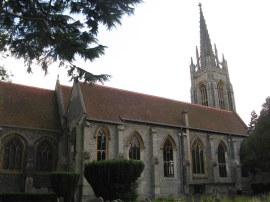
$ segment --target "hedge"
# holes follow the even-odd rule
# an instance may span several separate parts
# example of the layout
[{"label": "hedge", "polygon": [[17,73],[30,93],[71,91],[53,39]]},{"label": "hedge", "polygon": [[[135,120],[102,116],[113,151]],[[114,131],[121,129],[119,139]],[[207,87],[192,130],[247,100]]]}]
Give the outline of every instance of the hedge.
[{"label": "hedge", "polygon": [[64,202],[68,202],[72,201],[79,182],[80,174],[73,172],[52,172],[51,174],[51,178],[52,188],[56,194],[59,198],[62,197],[64,198]]},{"label": "hedge", "polygon": [[0,202],[38,202],[57,202],[57,196],[53,193],[48,193],[44,194],[38,193],[0,193]]},{"label": "hedge", "polygon": [[126,201],[135,201],[138,196],[137,193],[137,189],[138,185],[136,181],[140,176],[144,168],[144,164],[142,161],[132,160],[105,160],[101,161],[94,161],[85,163],[84,174],[86,179],[92,187],[94,192],[97,197],[101,197],[105,200],[111,200],[120,199]]}]

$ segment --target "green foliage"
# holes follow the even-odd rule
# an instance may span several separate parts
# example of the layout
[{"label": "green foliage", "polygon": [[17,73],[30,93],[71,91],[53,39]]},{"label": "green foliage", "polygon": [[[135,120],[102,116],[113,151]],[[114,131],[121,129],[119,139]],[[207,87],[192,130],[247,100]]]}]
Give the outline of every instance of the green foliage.
[{"label": "green foliage", "polygon": [[217,197],[210,195],[204,195],[197,196],[197,199],[194,195],[189,197],[189,200],[186,196],[186,198],[164,198],[154,199],[153,202],[187,202],[191,201],[206,202],[213,202],[217,201],[222,202],[269,202],[270,200],[270,195],[251,196],[247,196],[243,195],[244,196],[238,196],[233,199],[224,198],[218,199],[215,198]]},{"label": "green foliage", "polygon": [[252,182],[251,187],[253,194],[265,194],[270,192],[270,183],[253,183]]},{"label": "green foliage", "polygon": [[201,196],[200,197],[200,202],[215,202],[216,201],[216,197],[212,195],[209,195],[205,194]]},{"label": "green foliage", "polygon": [[8,1],[1,1],[0,6],[0,52],[5,52],[9,51],[13,57],[25,59],[24,60],[28,72],[32,72],[32,65],[34,60],[47,74],[48,66],[54,62],[59,62],[60,66],[65,66],[71,70],[67,73],[73,78],[78,79],[83,79],[88,82],[102,81],[106,80],[110,77],[106,74],[100,75],[94,75],[80,68],[73,64],[77,56],[87,60],[91,61],[103,55],[106,47],[98,43],[97,37],[99,25],[102,24],[110,29],[121,23],[122,16],[126,14],[129,15],[133,14],[135,6],[143,0],[115,0],[111,1],[101,0],[82,0],[78,1],[74,0],[32,0],[28,1],[22,0],[10,0]]},{"label": "green foliage", "polygon": [[265,172],[269,172],[270,166],[270,152],[269,148],[270,142],[270,97],[266,97],[266,102],[262,105],[262,109],[260,113],[260,115],[256,120],[253,132],[249,135],[249,137],[244,140],[241,145],[241,153],[243,154],[244,158],[242,159],[242,163],[246,166],[248,170],[255,174],[261,171]]},{"label": "green foliage", "polygon": [[14,76],[4,68],[5,67],[0,66],[0,81],[6,81],[10,82],[11,81],[11,77]]},{"label": "green foliage", "polygon": [[52,187],[54,191],[59,198],[62,197],[64,198],[64,202],[69,202],[72,200],[79,182],[80,174],[72,172],[52,172],[51,175],[51,179]]},{"label": "green foliage", "polygon": [[138,196],[137,193],[137,189],[138,185],[137,180],[140,176],[144,168],[144,164],[142,161],[130,160],[106,160],[102,161],[94,161],[86,163],[84,170],[84,175],[87,180],[92,187],[96,196],[101,197],[106,200],[110,200],[119,199],[126,201],[135,201]]},{"label": "green foliage", "polygon": [[50,193],[46,194],[32,193],[0,193],[0,201],[7,202],[14,202],[18,201],[23,202],[37,202],[35,201],[42,202],[56,202],[57,200],[57,198],[55,194]]},{"label": "green foliage", "polygon": [[254,110],[251,112],[251,119],[249,124],[248,127],[249,132],[253,132],[255,130],[255,126],[257,122],[258,118],[258,116]]}]

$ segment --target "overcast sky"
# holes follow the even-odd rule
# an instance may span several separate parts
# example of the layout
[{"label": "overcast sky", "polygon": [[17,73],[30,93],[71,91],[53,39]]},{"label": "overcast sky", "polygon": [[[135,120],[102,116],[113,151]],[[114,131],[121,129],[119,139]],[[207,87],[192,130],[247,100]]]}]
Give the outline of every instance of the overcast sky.
[{"label": "overcast sky", "polygon": [[[122,25],[111,31],[101,29],[98,37],[100,42],[108,47],[104,56],[93,62],[78,61],[79,65],[93,73],[99,74],[104,73],[112,75],[111,80],[104,85],[177,100],[190,102],[190,77],[189,68],[191,57],[195,58],[195,47],[199,45],[199,9],[197,0],[147,0],[142,4],[138,5],[133,16],[122,19]],[[216,44],[220,59],[223,52],[227,61],[232,85],[234,89],[237,112],[247,125],[250,120],[250,114],[253,109],[259,114],[262,105],[270,94],[270,74],[269,50],[270,44],[270,0],[202,0],[201,3],[212,45]],[[45,77],[38,69],[34,69],[34,75],[27,75],[23,62],[9,58],[2,61],[6,68],[10,68],[14,75],[13,82],[45,88],[54,89],[58,72],[60,76],[60,82],[65,85],[72,85],[66,75],[66,71],[52,66],[49,70],[49,74]]]}]

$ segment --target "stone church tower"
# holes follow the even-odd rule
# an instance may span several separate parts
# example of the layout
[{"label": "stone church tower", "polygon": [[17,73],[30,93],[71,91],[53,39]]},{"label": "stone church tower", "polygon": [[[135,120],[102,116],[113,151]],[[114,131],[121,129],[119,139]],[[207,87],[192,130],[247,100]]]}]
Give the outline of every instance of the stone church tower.
[{"label": "stone church tower", "polygon": [[219,59],[216,45],[214,45],[214,51],[213,51],[205,20],[202,11],[201,4],[199,4],[200,10],[200,54],[196,46],[196,59],[195,64],[192,58],[191,59],[190,69],[191,81],[191,102],[197,104],[223,109],[234,111],[236,111],[234,98],[234,94],[231,82],[230,81],[227,63],[223,54],[221,62]]}]

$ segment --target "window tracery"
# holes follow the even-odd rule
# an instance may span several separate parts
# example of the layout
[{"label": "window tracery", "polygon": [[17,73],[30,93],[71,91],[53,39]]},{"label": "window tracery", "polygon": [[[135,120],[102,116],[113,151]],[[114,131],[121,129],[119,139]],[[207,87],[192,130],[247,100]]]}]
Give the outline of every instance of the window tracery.
[{"label": "window tracery", "polygon": [[54,170],[54,151],[53,147],[49,141],[45,140],[44,140],[37,146],[36,157],[36,171],[39,171],[46,172]]},{"label": "window tracery", "polygon": [[226,150],[224,145],[220,143],[218,147],[218,156],[219,172],[219,176],[222,177],[227,177],[226,164]]},{"label": "window tracery", "polygon": [[137,137],[135,136],[137,135],[133,135],[130,139],[129,144],[129,159],[140,160],[140,144]]},{"label": "window tracery", "polygon": [[224,86],[222,81],[221,81],[217,84],[218,98],[219,102],[219,106],[221,109],[225,109],[224,93],[224,89],[223,91]]},{"label": "window tracery", "polygon": [[101,128],[98,132],[97,139],[97,160],[106,160],[107,158],[107,136],[104,130],[102,129]]},{"label": "window tracery", "polygon": [[192,166],[193,174],[203,174],[205,173],[204,162],[204,148],[202,142],[198,139],[193,143],[192,150]]},{"label": "window tracery", "polygon": [[4,145],[3,156],[3,163],[2,168],[8,170],[16,170],[18,171],[22,169],[23,157],[24,150],[24,146],[20,139],[16,137],[15,137],[11,139]]},{"label": "window tracery", "polygon": [[174,177],[174,168],[173,151],[173,147],[171,141],[167,138],[164,143],[163,150],[163,154],[164,170],[164,177]]},{"label": "window tracery", "polygon": [[208,100],[207,89],[205,85],[203,84],[200,85],[201,100],[201,104],[205,106],[208,106]]}]

